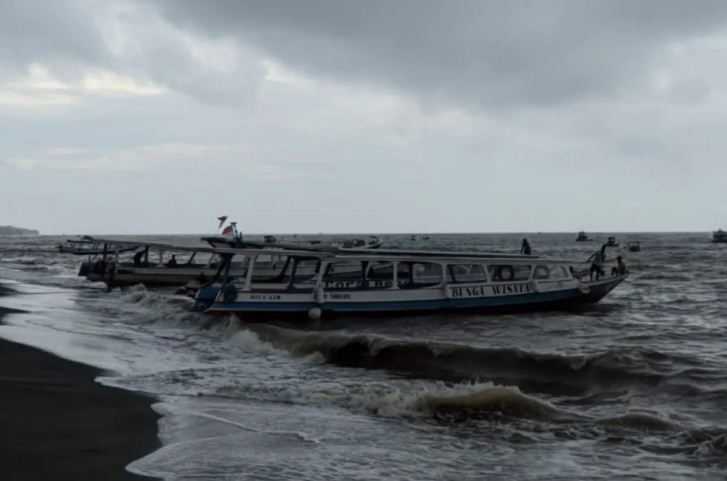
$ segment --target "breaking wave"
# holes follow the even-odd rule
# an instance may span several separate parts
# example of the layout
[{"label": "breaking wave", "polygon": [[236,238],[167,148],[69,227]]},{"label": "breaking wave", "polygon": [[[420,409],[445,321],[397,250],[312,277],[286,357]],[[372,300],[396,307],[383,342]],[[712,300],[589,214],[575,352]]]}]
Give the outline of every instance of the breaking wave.
[{"label": "breaking wave", "polygon": [[[305,356],[317,353],[328,363],[340,366],[394,371],[412,377],[457,382],[471,382],[488,381],[503,385],[515,385],[529,392],[541,392],[559,395],[584,395],[612,390],[648,387],[679,391],[683,395],[698,395],[702,393],[727,397],[727,392],[700,386],[705,374],[700,370],[688,369],[693,360],[646,349],[621,349],[586,355],[573,355],[531,352],[515,348],[486,348],[455,344],[395,339],[369,335],[302,331],[263,324],[244,326],[258,335],[261,340],[297,355]],[[723,374],[710,372],[713,381],[723,380]]]},{"label": "breaking wave", "polygon": [[555,421],[573,420],[581,416],[561,410],[550,403],[522,393],[514,387],[493,386],[488,388],[457,395],[426,395],[417,400],[416,406],[421,410],[437,415],[443,415],[450,414],[471,416],[476,415],[497,414],[511,417]]},{"label": "breaking wave", "polygon": [[141,322],[152,323],[162,321],[172,322],[176,324],[192,322],[199,323],[202,318],[201,314],[192,310],[193,299],[188,297],[158,290],[148,290],[142,285],[136,285],[122,291],[113,309],[120,309],[133,314],[133,319]]}]

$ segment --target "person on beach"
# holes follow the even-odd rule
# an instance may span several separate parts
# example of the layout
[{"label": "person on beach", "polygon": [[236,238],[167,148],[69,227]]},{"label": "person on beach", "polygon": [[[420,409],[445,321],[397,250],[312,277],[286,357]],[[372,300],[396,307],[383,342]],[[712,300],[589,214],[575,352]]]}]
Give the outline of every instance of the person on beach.
[{"label": "person on beach", "polygon": [[531,255],[532,250],[530,245],[527,239],[523,237],[520,252],[520,254],[527,255]]},{"label": "person on beach", "polygon": [[167,266],[170,267],[176,267],[177,265],[176,255],[172,255],[171,259],[168,261]]}]

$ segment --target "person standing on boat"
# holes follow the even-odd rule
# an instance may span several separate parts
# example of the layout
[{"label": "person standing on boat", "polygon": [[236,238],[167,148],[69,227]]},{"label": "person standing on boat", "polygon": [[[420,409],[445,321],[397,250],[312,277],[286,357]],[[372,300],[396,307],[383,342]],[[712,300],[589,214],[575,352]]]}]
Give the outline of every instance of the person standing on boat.
[{"label": "person standing on boat", "polygon": [[520,254],[527,255],[531,255],[532,251],[531,247],[527,239],[528,238],[523,238],[522,241],[520,252]]},{"label": "person standing on boat", "polygon": [[596,251],[591,257],[592,261],[590,269],[590,279],[592,282],[594,273],[596,274],[596,280],[599,280],[600,276],[605,274],[602,266],[604,262],[605,256],[605,245],[600,251]]},{"label": "person standing on boat", "polygon": [[628,271],[624,262],[622,256],[617,256],[617,265],[613,267],[611,271],[612,275],[623,275],[627,273]]}]

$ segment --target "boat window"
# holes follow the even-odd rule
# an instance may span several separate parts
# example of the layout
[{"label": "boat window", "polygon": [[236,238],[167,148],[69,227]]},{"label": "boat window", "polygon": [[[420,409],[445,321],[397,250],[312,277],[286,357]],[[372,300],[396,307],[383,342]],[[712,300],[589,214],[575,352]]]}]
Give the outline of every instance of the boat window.
[{"label": "boat window", "polygon": [[570,274],[568,268],[563,265],[550,265],[550,279],[556,280],[560,280],[570,278]]},{"label": "boat window", "polygon": [[287,260],[288,256],[279,254],[257,254],[257,263],[275,265],[280,265],[284,264]]},{"label": "boat window", "polygon": [[292,272],[293,264],[292,259],[287,256],[277,256],[273,257],[267,256],[258,256],[254,265],[253,275],[255,282],[278,283],[289,283]]},{"label": "boat window", "polygon": [[403,262],[399,263],[398,284],[399,288],[417,288],[437,285],[441,283],[442,279],[442,265],[428,262]]},{"label": "boat window", "polygon": [[393,262],[387,261],[376,261],[368,263],[368,266],[366,274],[366,286],[371,289],[391,288],[393,284],[393,269],[394,265]]},{"label": "boat window", "polygon": [[486,282],[487,280],[484,268],[481,264],[449,264],[447,271],[447,281],[450,283],[469,283]]},{"label": "boat window", "polygon": [[539,280],[549,279],[551,276],[551,270],[549,266],[540,264],[535,266],[533,277],[534,279]]},{"label": "boat window", "polygon": [[503,282],[524,281],[530,279],[530,273],[532,269],[532,265],[512,264],[494,264],[488,266],[488,271],[493,282]]},{"label": "boat window", "polygon": [[[236,256],[232,258],[231,266],[233,270],[238,271],[246,271],[251,261],[251,256]],[[214,262],[210,263],[210,267],[218,267],[225,260],[221,257],[217,257]]]},{"label": "boat window", "polygon": [[343,289],[359,289],[363,287],[362,261],[345,260],[329,264],[324,275],[323,280],[324,288],[328,290]]},{"label": "boat window", "polygon": [[397,265],[397,283],[398,287],[405,287],[411,284],[411,264],[404,262],[399,262]]},{"label": "boat window", "polygon": [[320,266],[320,259],[316,258],[303,258],[301,259],[295,259],[294,267],[293,282],[296,283],[300,283],[312,280],[318,273]]}]

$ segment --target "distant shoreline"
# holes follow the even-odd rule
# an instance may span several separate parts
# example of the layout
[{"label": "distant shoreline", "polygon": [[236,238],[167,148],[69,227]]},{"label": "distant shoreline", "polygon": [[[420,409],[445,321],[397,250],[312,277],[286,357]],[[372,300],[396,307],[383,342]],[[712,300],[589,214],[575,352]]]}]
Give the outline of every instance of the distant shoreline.
[{"label": "distant shoreline", "polygon": [[[375,231],[367,232],[285,232],[271,231],[262,233],[254,232],[243,232],[244,237],[261,237],[265,235],[284,236],[304,236],[308,237],[323,236],[364,236],[368,235],[387,236],[432,235],[576,235],[580,230],[564,231],[554,231],[536,230],[534,231],[476,231],[468,232],[454,231],[450,232],[444,231],[424,231],[380,232]],[[169,237],[180,236],[199,237],[217,235],[217,232],[196,233],[184,232],[172,232],[162,233],[158,232],[142,233],[85,233],[46,233],[37,235],[44,237],[64,237],[73,238],[85,235],[102,238],[115,237]],[[598,230],[580,229],[591,235],[631,235],[688,234],[699,235],[704,234],[711,235],[718,227],[704,230],[666,230],[644,231],[612,230]]]},{"label": "distant shoreline", "polygon": [[0,236],[36,236],[40,235],[39,231],[34,229],[29,229],[11,226],[9,225],[0,226]]}]

